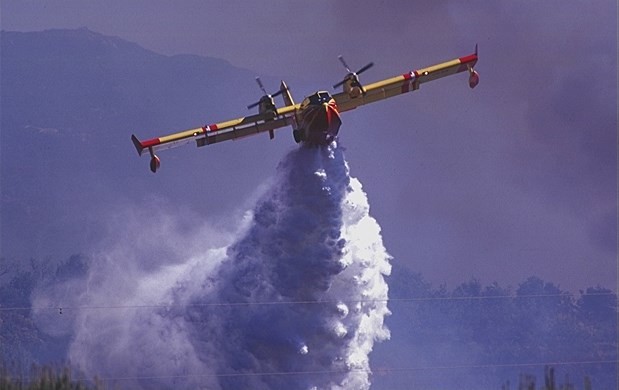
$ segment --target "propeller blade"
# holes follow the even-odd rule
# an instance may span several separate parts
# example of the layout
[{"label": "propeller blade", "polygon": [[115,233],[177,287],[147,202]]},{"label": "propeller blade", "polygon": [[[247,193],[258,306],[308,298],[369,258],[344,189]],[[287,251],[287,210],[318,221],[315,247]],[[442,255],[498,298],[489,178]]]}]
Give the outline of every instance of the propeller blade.
[{"label": "propeller blade", "polygon": [[337,88],[345,83],[348,78],[353,78],[358,84],[358,80],[356,76],[364,72],[374,66],[374,63],[372,62],[369,63],[360,69],[355,73],[353,73],[350,69],[348,65],[345,61],[342,55],[338,56],[338,58],[346,69],[348,73],[348,75],[341,81],[333,85],[333,89]]},{"label": "propeller blade", "polygon": [[348,73],[352,73],[349,67],[345,61],[342,55],[339,55],[338,58],[343,65],[347,71]]},{"label": "propeller blade", "polygon": [[266,96],[267,94],[267,93],[261,81],[260,77],[256,77],[256,79],[255,79],[258,84],[260,88]]},{"label": "propeller blade", "polygon": [[284,91],[285,93],[285,89],[281,89],[271,95],[267,94],[266,90],[260,78],[261,77],[256,77],[255,79],[258,85],[264,94],[264,95],[258,102],[251,104],[246,107],[249,109],[251,109],[257,106],[262,103],[265,99],[273,99],[271,98],[281,95]]},{"label": "propeller blade", "polygon": [[339,82],[334,85],[333,86],[334,89],[339,87],[344,84],[345,80],[343,80]]},{"label": "propeller blade", "polygon": [[357,75],[362,73],[371,68],[374,64],[375,63],[371,62],[369,63],[360,69],[356,72]]}]

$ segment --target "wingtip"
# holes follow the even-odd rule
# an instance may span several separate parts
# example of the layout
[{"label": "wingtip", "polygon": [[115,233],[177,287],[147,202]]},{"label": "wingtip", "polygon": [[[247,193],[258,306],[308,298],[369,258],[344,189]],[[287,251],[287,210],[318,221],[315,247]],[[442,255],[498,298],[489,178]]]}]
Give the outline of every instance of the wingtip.
[{"label": "wingtip", "polygon": [[139,155],[140,156],[141,156],[144,148],[142,144],[136,136],[132,134],[131,139]]}]

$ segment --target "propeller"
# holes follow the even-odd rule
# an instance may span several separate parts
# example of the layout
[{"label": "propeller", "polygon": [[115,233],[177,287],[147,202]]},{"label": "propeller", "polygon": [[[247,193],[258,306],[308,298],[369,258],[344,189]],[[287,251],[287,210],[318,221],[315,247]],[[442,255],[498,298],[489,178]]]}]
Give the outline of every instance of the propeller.
[{"label": "propeller", "polygon": [[350,78],[354,78],[359,85],[360,86],[357,76],[362,73],[371,68],[374,64],[375,63],[371,62],[361,68],[357,71],[356,72],[352,72],[341,54],[338,58],[345,68],[348,73],[346,77],[341,81],[332,86],[334,87],[332,88],[337,88],[342,85]]},{"label": "propeller", "polygon": [[276,92],[272,94],[268,94],[262,83],[260,78],[256,76],[256,81],[261,90],[264,94],[264,95],[259,101],[254,103],[247,106],[248,109],[251,109],[259,105],[265,98],[270,99],[277,96],[281,95],[284,91],[285,90],[281,89]]}]

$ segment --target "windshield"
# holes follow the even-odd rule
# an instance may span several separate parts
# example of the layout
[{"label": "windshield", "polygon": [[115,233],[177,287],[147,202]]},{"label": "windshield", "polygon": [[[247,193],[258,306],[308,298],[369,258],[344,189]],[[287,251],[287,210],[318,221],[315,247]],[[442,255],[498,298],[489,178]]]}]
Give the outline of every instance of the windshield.
[{"label": "windshield", "polygon": [[321,91],[309,96],[309,103],[313,105],[318,105],[323,103],[327,103],[331,100],[331,96],[328,92],[324,91]]}]

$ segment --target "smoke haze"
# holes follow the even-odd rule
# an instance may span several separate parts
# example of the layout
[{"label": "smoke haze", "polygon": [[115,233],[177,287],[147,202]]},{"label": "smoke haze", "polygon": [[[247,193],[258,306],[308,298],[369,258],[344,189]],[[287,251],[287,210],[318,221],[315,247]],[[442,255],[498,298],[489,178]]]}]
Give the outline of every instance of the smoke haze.
[{"label": "smoke haze", "polygon": [[88,375],[108,378],[124,387],[163,388],[171,386],[189,388],[232,389],[244,388],[333,389],[347,388],[366,389],[370,387],[369,355],[375,342],[390,338],[383,321],[389,313],[387,306],[388,287],[383,277],[390,273],[389,257],[382,243],[379,224],[369,215],[368,201],[359,181],[350,177],[342,148],[334,144],[323,148],[298,148],[289,153],[280,164],[275,178],[234,236],[218,246],[205,236],[201,247],[198,238],[175,234],[175,223],[162,223],[164,232],[150,232],[151,242],[148,256],[142,256],[138,248],[121,245],[95,260],[85,278],[39,290],[33,299],[33,307],[67,307],[61,317],[55,312],[41,310],[35,315],[38,321],[49,333],[73,335],[68,358]]}]

